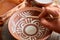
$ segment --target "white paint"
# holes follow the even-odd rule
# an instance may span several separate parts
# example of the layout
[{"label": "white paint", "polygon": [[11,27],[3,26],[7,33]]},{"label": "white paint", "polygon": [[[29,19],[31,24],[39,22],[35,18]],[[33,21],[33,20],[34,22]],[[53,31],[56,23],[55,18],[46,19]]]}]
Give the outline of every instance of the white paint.
[{"label": "white paint", "polygon": [[32,35],[36,33],[37,29],[37,28],[33,26],[29,26],[25,28],[25,32],[30,35]]},{"label": "white paint", "polygon": [[39,3],[45,4],[53,2],[53,0],[34,0]]},{"label": "white paint", "polygon": [[14,34],[16,31],[16,26],[14,20],[13,22],[14,18],[10,19],[13,21],[11,21],[13,26],[12,25],[12,30]]}]

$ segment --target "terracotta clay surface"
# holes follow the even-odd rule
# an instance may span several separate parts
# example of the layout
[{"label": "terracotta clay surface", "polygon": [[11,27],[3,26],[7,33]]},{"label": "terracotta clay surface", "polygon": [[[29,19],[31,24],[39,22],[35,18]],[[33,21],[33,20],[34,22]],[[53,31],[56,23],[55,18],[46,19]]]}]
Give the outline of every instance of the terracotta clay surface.
[{"label": "terracotta clay surface", "polygon": [[1,16],[4,12],[4,14],[9,10],[13,8],[15,5],[16,7],[16,4],[5,1],[0,1],[0,14]]},{"label": "terracotta clay surface", "polygon": [[23,8],[13,14],[9,21],[8,27],[10,32],[16,39],[21,40],[38,40],[45,39],[50,35],[51,31],[43,26],[40,22],[40,18],[37,16],[41,13],[42,13],[44,12],[40,9],[42,8],[32,7],[27,7]]},{"label": "terracotta clay surface", "polygon": [[12,3],[19,4],[25,0],[6,0]]},{"label": "terracotta clay surface", "polygon": [[6,16],[6,15],[10,14],[8,13],[9,14],[5,13],[11,9],[16,6],[16,4],[9,2],[5,0],[0,0],[0,25],[1,25],[5,22],[2,22],[6,20],[4,19]]}]

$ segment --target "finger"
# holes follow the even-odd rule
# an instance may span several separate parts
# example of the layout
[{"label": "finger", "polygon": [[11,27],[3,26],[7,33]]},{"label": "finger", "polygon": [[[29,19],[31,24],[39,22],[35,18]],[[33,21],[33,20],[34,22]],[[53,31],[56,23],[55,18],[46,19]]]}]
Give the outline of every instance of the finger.
[{"label": "finger", "polygon": [[54,5],[54,7],[60,8],[60,5]]},{"label": "finger", "polygon": [[60,11],[60,5],[55,5],[53,6],[57,12],[57,10]]},{"label": "finger", "polygon": [[52,15],[55,16],[53,17],[58,16],[58,12],[57,11],[58,9],[54,7],[46,7],[46,9],[47,13]]},{"label": "finger", "polygon": [[60,8],[60,5],[57,5],[58,8]]},{"label": "finger", "polygon": [[52,23],[49,22],[43,18],[41,20],[41,24],[51,30],[53,30],[54,25],[53,27]]}]

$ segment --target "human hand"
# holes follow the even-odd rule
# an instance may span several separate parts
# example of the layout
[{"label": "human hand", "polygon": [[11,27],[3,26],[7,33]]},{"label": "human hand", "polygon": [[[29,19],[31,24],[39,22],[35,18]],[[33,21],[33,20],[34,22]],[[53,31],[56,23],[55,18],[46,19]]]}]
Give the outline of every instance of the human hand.
[{"label": "human hand", "polygon": [[49,6],[42,9],[45,11],[45,12],[39,15],[41,16],[38,16],[42,19],[40,20],[42,25],[48,28],[49,29],[54,31],[60,33],[60,6],[59,5],[55,5],[53,6]]}]

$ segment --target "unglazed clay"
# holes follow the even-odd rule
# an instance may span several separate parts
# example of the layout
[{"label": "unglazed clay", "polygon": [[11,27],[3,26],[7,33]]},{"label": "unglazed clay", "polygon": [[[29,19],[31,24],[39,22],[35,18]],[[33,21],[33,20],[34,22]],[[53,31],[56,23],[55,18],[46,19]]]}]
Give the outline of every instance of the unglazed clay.
[{"label": "unglazed clay", "polygon": [[20,7],[20,11],[19,9],[16,13],[15,11],[14,13],[11,17],[9,21],[8,26],[10,33],[18,40],[41,40],[42,38],[42,40],[47,38],[51,33],[51,30],[50,30],[42,25],[40,22],[40,20],[39,15],[45,12],[40,8],[32,6],[31,5],[27,0],[25,0]]},{"label": "unglazed clay", "polygon": [[[15,38],[23,40],[37,40],[45,37],[50,34],[50,30],[49,30],[43,26],[41,25],[40,20],[38,16],[41,12],[41,9],[39,8],[29,7],[25,7],[27,8],[24,8],[15,13],[10,19],[9,22],[9,29],[13,36],[14,34]],[[16,34],[16,35],[15,36],[15,34]]]},{"label": "unglazed clay", "polygon": [[18,4],[24,1],[22,0],[6,0],[13,3]]}]

